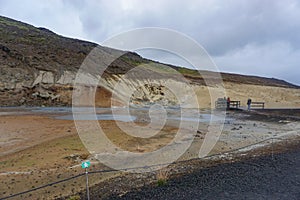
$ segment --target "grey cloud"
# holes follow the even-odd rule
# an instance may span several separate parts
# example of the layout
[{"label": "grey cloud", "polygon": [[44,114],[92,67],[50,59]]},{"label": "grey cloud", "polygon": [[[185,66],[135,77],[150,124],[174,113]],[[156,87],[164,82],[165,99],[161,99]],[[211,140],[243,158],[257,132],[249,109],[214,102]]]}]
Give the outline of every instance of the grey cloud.
[{"label": "grey cloud", "polygon": [[236,50],[215,58],[216,63],[218,64],[221,69],[221,71],[225,71],[239,73],[243,73],[262,76],[273,77],[288,80],[295,84],[299,84],[299,64],[300,50],[294,51],[291,45],[287,43],[281,42],[276,42],[271,44],[263,45],[250,44],[242,49]]},{"label": "grey cloud", "polygon": [[[111,36],[130,29],[153,26],[174,29],[190,36],[203,45],[216,61],[220,69],[226,71],[244,73],[259,73],[266,76],[284,78],[292,82],[300,84],[298,64],[300,60],[299,52],[300,46],[300,0],[271,0],[230,0],[226,1],[216,0],[188,0],[184,1],[164,0],[154,0],[150,1],[130,0],[109,1],[103,0],[88,0],[84,1],[76,0],[54,0],[47,2],[33,1],[0,0],[0,12],[5,15],[40,26],[45,26],[61,34],[85,39],[99,43]],[[159,60],[168,57],[157,55]]]},{"label": "grey cloud", "polygon": [[152,5],[143,6],[144,2],[139,1],[130,6],[126,9],[120,2],[94,1],[85,4],[86,7],[80,14],[85,31],[95,40],[100,41],[107,37],[122,31],[138,27],[159,26],[178,30],[191,36],[206,47],[209,52],[213,55],[221,55],[233,49],[241,48],[250,43],[262,43],[266,44],[275,40],[286,41],[292,44],[295,48],[299,48],[300,21],[295,19],[300,19],[300,9],[298,1],[221,1],[211,1],[214,3],[208,3],[205,1],[168,1],[159,4],[155,1]]}]

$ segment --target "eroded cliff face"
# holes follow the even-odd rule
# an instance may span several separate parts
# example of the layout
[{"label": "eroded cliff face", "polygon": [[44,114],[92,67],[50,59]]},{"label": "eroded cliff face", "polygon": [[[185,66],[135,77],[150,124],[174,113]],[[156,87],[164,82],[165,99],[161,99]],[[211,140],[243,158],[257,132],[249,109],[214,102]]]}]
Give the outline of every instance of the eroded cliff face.
[{"label": "eroded cliff face", "polygon": [[66,72],[59,78],[54,76],[54,73],[47,71],[42,71],[37,70],[31,71],[25,69],[19,68],[14,69],[2,67],[0,73],[1,73],[0,88],[0,92],[1,96],[0,101],[1,106],[16,106],[23,105],[32,106],[37,105],[60,104],[67,100],[62,93],[72,90],[72,80],[68,80],[71,76]]},{"label": "eroded cliff face", "polygon": [[[182,94],[183,98],[189,99],[190,98],[185,92],[186,85],[182,82],[171,79],[148,79],[136,77],[127,78],[120,74],[105,77],[94,75],[89,75],[87,79],[91,82],[98,82],[97,88],[95,91],[92,86],[87,84],[83,84],[83,90],[80,97],[82,106],[92,105],[91,101],[94,101],[96,106],[104,107],[132,105],[141,105],[139,106],[149,105],[157,103],[167,106],[175,106],[179,104],[178,95]],[[72,96],[76,77],[76,73],[71,71],[65,71],[58,76],[54,73],[49,71],[39,70],[30,73],[24,70],[19,76],[14,74],[4,73],[9,75],[4,79],[3,76],[0,83],[0,92],[1,96],[0,101],[1,106],[58,106],[72,106]],[[173,90],[177,90],[177,98]],[[12,78],[16,76],[18,77],[16,79]],[[95,93],[95,97],[94,99],[93,93]],[[170,87],[172,85],[172,90]]]},{"label": "eroded cliff face", "polygon": [[[71,71],[66,71],[62,72],[59,76],[53,72],[41,70],[37,70],[33,72],[29,72],[24,70],[20,75],[16,74],[5,73],[9,75],[4,80],[3,76],[0,83],[0,105],[3,106],[72,106],[72,97],[74,86],[74,82],[76,77],[76,73]],[[105,107],[111,107],[111,92],[105,88],[99,85],[95,92],[96,98],[96,106]],[[89,105],[90,99],[88,99],[88,94],[83,94],[86,99],[82,105]]]},{"label": "eroded cliff face", "polygon": [[[300,91],[298,87],[281,80],[231,74],[222,74],[224,84],[216,80],[216,73],[204,71],[200,73],[193,70],[167,65],[144,59],[135,53],[121,51],[99,46],[93,43],[63,37],[43,28],[37,28],[30,25],[0,16],[0,106],[71,106],[75,78],[82,64],[96,47],[98,53],[95,57],[95,67],[85,72],[92,82],[97,82],[97,89],[92,91],[87,83],[82,93],[78,98],[80,98],[80,105],[93,105],[101,107],[136,105],[141,106],[159,104],[166,106],[178,106],[208,108],[214,106],[214,102],[218,97],[230,96],[232,100],[240,100],[244,106],[247,99],[251,98],[255,101],[265,101],[267,107],[300,107]],[[204,73],[208,79],[212,80],[210,84],[205,83],[203,77]],[[103,73],[97,73],[107,67]]]},{"label": "eroded cliff face", "polygon": [[[224,82],[224,85],[207,86],[203,85],[195,84],[191,81],[189,83],[174,79],[149,79],[137,77],[131,77],[129,78],[124,75],[114,75],[110,77],[90,76],[90,78],[99,81],[96,91],[90,90],[88,85],[84,86],[86,91],[82,92],[82,106],[88,106],[94,101],[96,106],[102,107],[121,106],[131,105],[142,106],[157,104],[168,106],[179,106],[207,108],[213,106],[216,97],[212,98],[211,93],[216,92],[221,98],[224,90],[224,96],[230,96],[232,100],[237,100],[241,101],[244,107],[248,98],[252,98],[255,101],[261,101],[266,102],[266,107],[300,107],[300,90],[295,88],[288,88],[267,86],[263,86],[248,84],[240,84],[229,82]],[[7,77],[1,76],[0,89],[0,106],[72,106],[72,97],[76,73],[71,71],[65,71],[58,76],[52,72],[42,70],[29,73],[30,72],[20,69],[15,74],[3,73]],[[92,93],[95,92],[95,99]]]}]

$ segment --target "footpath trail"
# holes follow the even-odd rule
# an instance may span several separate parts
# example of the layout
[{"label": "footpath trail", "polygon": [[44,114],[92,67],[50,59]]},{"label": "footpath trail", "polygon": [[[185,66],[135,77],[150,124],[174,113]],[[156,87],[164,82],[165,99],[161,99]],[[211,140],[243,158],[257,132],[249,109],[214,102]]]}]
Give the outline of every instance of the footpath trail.
[{"label": "footpath trail", "polygon": [[123,196],[112,196],[107,199],[168,199],[172,200],[181,199],[252,199],[288,199],[286,200],[300,199],[300,144],[299,144],[287,152],[276,154],[273,156],[265,156],[234,163],[223,164],[205,169],[200,169],[194,172],[168,181],[167,185],[161,186],[145,187],[128,193]]}]

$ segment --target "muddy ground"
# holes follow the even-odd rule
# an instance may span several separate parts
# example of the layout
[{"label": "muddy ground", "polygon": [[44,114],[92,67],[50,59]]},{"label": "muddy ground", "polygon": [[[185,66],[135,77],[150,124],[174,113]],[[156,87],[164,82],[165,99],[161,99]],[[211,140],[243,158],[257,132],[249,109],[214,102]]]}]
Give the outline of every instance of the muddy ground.
[{"label": "muddy ground", "polygon": [[[0,197],[4,197],[20,192],[32,189],[42,185],[80,174],[84,172],[80,166],[82,160],[89,159],[93,162],[90,171],[110,169],[100,163],[86,150],[77,134],[76,128],[72,120],[59,120],[54,117],[71,114],[67,111],[61,110],[53,112],[32,112],[22,108],[3,108],[0,112],[0,144],[0,186],[1,190]],[[276,147],[285,147],[282,149],[278,148],[279,152],[287,149],[291,141],[299,139],[299,121],[295,110],[286,111],[282,110],[270,115],[270,111],[260,112],[255,111],[249,112],[242,111],[238,112],[232,111],[228,112],[223,131],[217,143],[206,159],[198,160],[198,152],[207,131],[207,122],[200,123],[190,148],[179,160],[180,164],[171,165],[168,169],[170,177],[192,172],[196,166],[211,166],[219,163],[236,161],[250,154],[248,153],[258,149],[254,156],[263,155],[264,151],[272,146],[272,151],[276,151]],[[109,173],[95,173],[90,175],[90,185],[94,194],[103,198],[125,194],[134,189],[157,183],[157,172],[142,174],[128,174],[124,172],[111,172]],[[177,128],[176,123],[171,122],[161,130],[159,134],[149,140],[138,139],[133,137],[125,136],[115,122],[109,120],[99,122],[103,128],[108,131],[108,136],[116,145],[133,152],[150,152],[168,143],[175,136]],[[23,195],[21,199],[55,199],[67,196],[84,197],[85,185],[85,177],[80,177],[73,180]],[[148,125],[147,118],[138,115],[136,123]],[[107,111],[99,111],[99,114],[107,114]],[[121,122],[124,126],[128,126],[128,122]],[[200,111],[204,113],[208,111]],[[20,196],[15,198],[20,199]]]}]

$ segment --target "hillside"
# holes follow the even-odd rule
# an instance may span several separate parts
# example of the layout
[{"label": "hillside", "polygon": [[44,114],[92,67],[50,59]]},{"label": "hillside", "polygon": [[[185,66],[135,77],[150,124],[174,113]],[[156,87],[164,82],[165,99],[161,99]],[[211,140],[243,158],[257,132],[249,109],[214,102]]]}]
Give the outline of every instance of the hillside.
[{"label": "hillside", "polygon": [[[48,106],[54,106],[71,105],[73,82],[77,71],[88,54],[97,46],[103,54],[100,65],[106,63],[107,55],[117,56],[118,55],[123,55],[111,64],[104,73],[104,85],[99,85],[96,96],[96,105],[108,107],[111,106],[111,92],[118,81],[124,82],[125,93],[129,83],[142,89],[132,96],[132,103],[140,103],[144,101],[152,102],[157,100],[166,102],[176,104],[174,95],[170,94],[161,84],[161,80],[156,80],[157,86],[153,87],[149,82],[149,79],[160,79],[173,80],[172,84],[178,85],[178,89],[182,87],[181,80],[169,70],[170,67],[184,75],[193,86],[203,107],[207,107],[210,105],[208,96],[204,81],[197,71],[179,67],[167,65],[142,58],[138,54],[131,52],[125,52],[105,47],[98,46],[97,44],[76,39],[67,38],[56,34],[51,31],[44,28],[40,28],[4,17],[0,17],[0,106],[39,106],[43,105]],[[233,74],[222,73],[222,77],[228,94],[243,101],[250,96],[258,100],[273,103],[286,101],[287,102],[292,101],[291,106],[299,106],[299,87],[282,80]],[[126,79],[122,76],[130,70],[141,64],[147,64],[147,68],[143,68],[137,75]],[[201,73],[214,80],[215,72],[201,71]],[[209,87],[218,87],[215,85],[209,85]],[[246,86],[247,90],[239,87]],[[268,99],[263,99],[262,95],[266,97]],[[122,97],[117,101],[121,102]],[[253,94],[249,94],[252,90]]]}]

